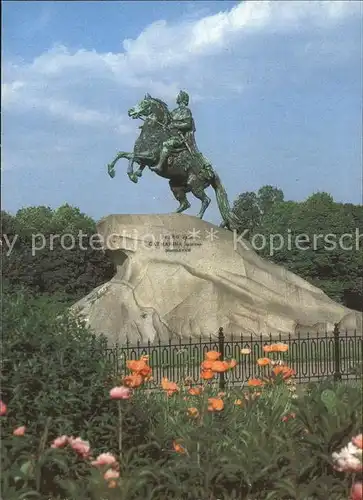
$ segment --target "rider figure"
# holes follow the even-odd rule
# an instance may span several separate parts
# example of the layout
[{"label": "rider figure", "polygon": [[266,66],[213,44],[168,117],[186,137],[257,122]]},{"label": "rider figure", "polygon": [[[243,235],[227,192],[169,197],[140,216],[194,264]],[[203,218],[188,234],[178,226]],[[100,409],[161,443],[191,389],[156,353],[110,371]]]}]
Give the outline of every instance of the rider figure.
[{"label": "rider figure", "polygon": [[195,131],[195,126],[191,111],[188,106],[189,102],[189,96],[185,91],[181,90],[178,95],[176,100],[178,107],[171,112],[172,120],[169,126],[172,136],[162,144],[163,145],[158,164],[152,170],[161,172],[162,166],[169,156],[172,151],[177,149],[186,147],[185,145],[195,142],[189,140]]}]

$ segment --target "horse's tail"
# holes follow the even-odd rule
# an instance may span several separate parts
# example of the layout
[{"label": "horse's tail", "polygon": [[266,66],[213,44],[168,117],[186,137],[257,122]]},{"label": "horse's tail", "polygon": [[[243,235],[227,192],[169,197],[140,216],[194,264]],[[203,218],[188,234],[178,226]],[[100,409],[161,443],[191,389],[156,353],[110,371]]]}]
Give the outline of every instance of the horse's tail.
[{"label": "horse's tail", "polygon": [[221,216],[223,220],[223,225],[228,228],[230,224],[231,210],[227,193],[222,183],[218,174],[214,171],[214,176],[211,181],[211,185],[215,191],[218,206]]},{"label": "horse's tail", "polygon": [[223,220],[222,227],[225,227],[231,230],[237,229],[238,225],[238,221],[236,217],[231,210],[229,202],[227,193],[224,187],[218,174],[214,171],[214,176],[211,181],[211,185],[215,191],[218,206],[221,216]]}]

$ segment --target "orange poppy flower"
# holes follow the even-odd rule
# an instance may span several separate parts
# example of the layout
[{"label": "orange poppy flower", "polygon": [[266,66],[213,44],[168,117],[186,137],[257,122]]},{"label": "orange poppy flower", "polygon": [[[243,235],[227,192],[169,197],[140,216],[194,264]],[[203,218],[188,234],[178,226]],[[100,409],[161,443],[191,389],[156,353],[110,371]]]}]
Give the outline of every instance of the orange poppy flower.
[{"label": "orange poppy flower", "polygon": [[253,392],[249,394],[247,392],[244,396],[244,399],[248,401],[250,400],[254,400],[261,395],[261,392]]},{"label": "orange poppy flower", "polygon": [[287,344],[279,343],[274,343],[276,344],[272,344],[263,346],[263,351],[267,353],[276,352],[287,352],[289,347]]},{"label": "orange poppy flower", "polygon": [[211,370],[202,370],[200,375],[201,379],[205,380],[209,380],[213,378],[214,376],[214,372]]},{"label": "orange poppy flower", "polygon": [[213,372],[220,373],[226,372],[229,368],[229,364],[225,361],[214,361],[212,366],[211,369]]},{"label": "orange poppy flower", "polygon": [[221,353],[216,351],[210,351],[205,354],[205,360],[212,361],[216,361],[221,355]]},{"label": "orange poppy flower", "polygon": [[127,368],[132,371],[137,373],[142,369],[144,368],[146,364],[144,360],[127,360],[126,363]]},{"label": "orange poppy flower", "polygon": [[152,373],[152,368],[150,366],[146,365],[140,370],[139,374],[143,376],[144,377],[150,377]]},{"label": "orange poppy flower", "polygon": [[233,369],[236,365],[237,367],[237,361],[233,359],[228,362],[229,368],[229,369]]},{"label": "orange poppy flower", "polygon": [[291,413],[287,415],[286,414],[283,418],[282,416],[282,421],[285,422],[286,422],[291,419],[295,419],[296,418],[296,414],[295,413]]},{"label": "orange poppy flower", "polygon": [[234,401],[234,405],[238,406],[242,406],[243,404],[243,403],[241,399],[237,399]]},{"label": "orange poppy flower", "polygon": [[188,390],[188,393],[193,396],[197,396],[201,394],[203,391],[203,387],[201,386],[195,386],[197,387],[193,387]]},{"label": "orange poppy flower", "polygon": [[224,406],[224,403],[222,399],[218,398],[208,398],[208,411],[219,411],[223,410]]},{"label": "orange poppy flower", "polygon": [[206,360],[201,363],[201,369],[204,370],[211,370],[213,366],[214,362],[215,361],[210,360]]},{"label": "orange poppy flower", "polygon": [[126,363],[127,368],[130,370],[134,373],[141,375],[144,377],[148,377],[151,375],[152,371],[151,367],[147,364],[148,360],[148,356],[143,356],[138,360],[128,360]]},{"label": "orange poppy flower", "polygon": [[140,387],[143,382],[143,377],[140,375],[136,373],[124,377],[123,382],[123,383],[126,387],[135,388]]},{"label": "orange poppy flower", "polygon": [[295,375],[296,374],[295,370],[292,369],[285,365],[281,365],[283,366],[274,366],[272,369],[273,374],[276,376],[277,376],[281,375],[284,380],[285,380]]},{"label": "orange poppy flower", "polygon": [[167,392],[168,396],[170,396],[176,392],[180,391],[179,390],[179,388],[175,382],[171,382],[165,377],[163,377],[162,380],[161,385],[163,389]]},{"label": "orange poppy flower", "polygon": [[178,443],[175,441],[173,441],[173,446],[174,450],[178,453],[186,453],[186,449],[179,443]]},{"label": "orange poppy flower", "polygon": [[247,385],[251,387],[256,387],[263,386],[264,384],[264,383],[261,379],[255,378],[253,378],[248,380]]},{"label": "orange poppy flower", "polygon": [[197,418],[199,416],[199,412],[197,408],[193,407],[189,407],[187,411],[189,416],[194,417],[192,418]]},{"label": "orange poppy flower", "polygon": [[257,359],[257,364],[260,366],[265,366],[270,364],[270,359],[265,357],[266,358],[261,358]]}]

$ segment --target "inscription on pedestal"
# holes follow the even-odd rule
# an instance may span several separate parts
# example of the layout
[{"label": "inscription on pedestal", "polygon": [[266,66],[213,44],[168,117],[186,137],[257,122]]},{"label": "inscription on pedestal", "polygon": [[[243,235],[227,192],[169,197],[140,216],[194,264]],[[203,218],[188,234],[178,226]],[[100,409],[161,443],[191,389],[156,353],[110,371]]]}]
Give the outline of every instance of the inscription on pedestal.
[{"label": "inscription on pedestal", "polygon": [[166,252],[191,252],[193,249],[200,248],[203,244],[202,240],[194,235],[189,233],[171,233],[169,234],[161,235],[159,239],[155,241],[150,241],[148,246],[163,250]]}]

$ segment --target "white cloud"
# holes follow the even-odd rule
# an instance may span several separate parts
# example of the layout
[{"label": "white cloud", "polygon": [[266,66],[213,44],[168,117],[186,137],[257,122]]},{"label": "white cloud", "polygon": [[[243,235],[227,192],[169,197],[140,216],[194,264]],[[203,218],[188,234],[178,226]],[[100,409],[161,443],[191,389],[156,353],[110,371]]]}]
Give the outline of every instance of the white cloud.
[{"label": "white cloud", "polygon": [[[76,101],[88,81],[93,81],[95,90],[102,87],[108,92],[117,90],[121,93],[129,88],[147,90],[171,99],[180,87],[188,83],[188,87],[202,95],[201,89],[205,84],[205,76],[208,72],[208,59],[243,43],[251,44],[250,36],[254,36],[256,44],[263,33],[276,34],[297,31],[329,29],[345,19],[361,14],[361,3],[352,1],[274,1],[243,2],[228,10],[196,20],[190,20],[177,24],[170,24],[162,20],[149,25],[136,39],[123,40],[124,51],[119,53],[101,53],[84,50],[73,51],[64,46],[56,46],[40,55],[29,64],[13,64],[9,61],[5,61],[2,97],[4,108],[15,107],[38,108],[62,119],[87,124],[92,121],[101,126],[108,121],[115,123],[118,119],[110,113],[101,111],[103,99],[94,96],[94,105],[87,109]],[[238,77],[236,81],[223,82],[231,90],[241,91],[243,84]],[[218,87],[218,72],[212,86]]]},{"label": "white cloud", "polygon": [[[56,155],[52,162],[71,162],[73,157],[89,155],[88,145],[96,150],[99,143],[112,150],[122,134],[137,133],[136,123],[128,119],[126,112],[147,91],[166,100],[174,100],[179,88],[186,88],[191,94],[194,103],[202,99],[240,97],[249,88],[261,84],[263,94],[268,94],[270,84],[291,78],[292,84],[302,78],[297,68],[311,64],[319,71],[320,67],[351,57],[352,51],[348,52],[336,39],[335,33],[347,22],[361,15],[361,3],[349,1],[273,1],[242,2],[230,9],[214,14],[173,23],[161,20],[149,25],[136,38],[124,40],[121,52],[99,52],[95,50],[74,50],[64,45],[53,46],[29,62],[3,61],[2,103],[4,109],[5,165],[11,157],[11,165],[30,165],[43,143],[45,163],[52,151],[63,155]],[[31,136],[37,134],[38,138],[30,156],[26,153],[32,146]],[[22,127],[22,133],[16,132],[17,128]],[[7,126],[8,119],[13,125]],[[25,123],[29,124],[25,133]]]},{"label": "white cloud", "polygon": [[[330,1],[264,1],[241,2],[232,9],[191,22],[186,22],[179,25],[169,25],[164,21],[159,21],[149,26],[134,40],[125,40],[123,44],[125,51],[122,55],[116,55],[111,64],[116,72],[124,69],[124,64],[136,72],[144,73],[148,71],[173,67],[188,63],[191,59],[200,57],[207,54],[215,54],[223,50],[230,41],[234,41],[237,34],[259,34],[261,30],[277,32],[301,29],[305,30],[310,27],[323,28],[328,28],[335,25],[338,21],[359,14],[361,7],[360,2],[334,0]],[[106,60],[110,63],[112,58],[107,56]]]}]

